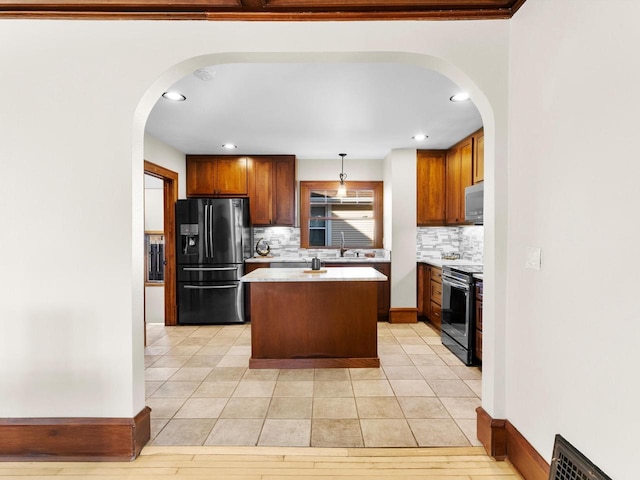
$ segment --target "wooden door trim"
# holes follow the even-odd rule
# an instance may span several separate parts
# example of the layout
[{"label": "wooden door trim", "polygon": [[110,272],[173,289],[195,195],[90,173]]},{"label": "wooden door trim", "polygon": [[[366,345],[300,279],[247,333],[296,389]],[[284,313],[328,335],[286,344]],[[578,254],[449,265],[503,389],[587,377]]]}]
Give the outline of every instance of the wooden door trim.
[{"label": "wooden door trim", "polygon": [[175,204],[178,198],[178,173],[158,165],[145,160],[144,163],[144,172],[155,177],[162,179],[164,184],[163,190],[165,249],[165,258],[166,262],[165,271],[165,326],[173,326],[177,324],[176,300],[176,260],[175,229],[176,229],[174,212]]}]

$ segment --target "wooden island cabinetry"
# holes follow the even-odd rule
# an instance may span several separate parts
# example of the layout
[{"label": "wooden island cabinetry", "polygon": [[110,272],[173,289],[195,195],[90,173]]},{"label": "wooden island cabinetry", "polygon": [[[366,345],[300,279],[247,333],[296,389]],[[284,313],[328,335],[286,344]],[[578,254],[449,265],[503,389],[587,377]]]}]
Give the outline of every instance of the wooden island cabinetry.
[{"label": "wooden island cabinetry", "polygon": [[256,226],[293,226],[295,222],[295,157],[290,155],[268,157],[254,156],[248,158],[248,186],[252,224]]},{"label": "wooden island cabinetry", "polygon": [[186,173],[187,197],[226,196],[246,196],[248,192],[247,177],[247,158],[235,156],[188,155],[186,159]]},{"label": "wooden island cabinetry", "polygon": [[377,311],[379,320],[388,320],[390,308],[390,290],[391,268],[391,264],[387,262],[374,263],[368,262],[364,262],[360,263],[356,262],[351,262],[339,263],[329,262],[326,266],[333,267],[361,267],[370,266],[387,277],[387,280],[377,282]]}]

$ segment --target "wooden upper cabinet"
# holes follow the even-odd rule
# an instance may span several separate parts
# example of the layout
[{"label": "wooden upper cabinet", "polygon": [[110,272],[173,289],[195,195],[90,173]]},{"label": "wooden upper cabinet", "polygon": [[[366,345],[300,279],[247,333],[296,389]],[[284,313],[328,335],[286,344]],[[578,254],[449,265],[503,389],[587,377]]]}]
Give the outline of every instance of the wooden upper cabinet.
[{"label": "wooden upper cabinet", "polygon": [[247,157],[228,156],[187,155],[186,162],[187,196],[244,196],[248,195],[247,174]]},{"label": "wooden upper cabinet", "polygon": [[271,157],[251,156],[249,160],[249,190],[251,219],[253,225],[292,226],[295,222],[295,156],[275,156]]},{"label": "wooden upper cabinet", "polygon": [[446,224],[461,224],[465,223],[465,209],[464,200],[465,188],[473,184],[473,141],[472,137],[468,137],[447,152],[446,163]]},{"label": "wooden upper cabinet", "polygon": [[417,224],[426,226],[431,225],[443,225],[445,221],[445,175],[446,151],[440,151],[418,150],[417,155]]},{"label": "wooden upper cabinet", "polygon": [[473,183],[476,184],[484,180],[484,138],[483,129],[481,129],[473,135],[474,141],[473,166]]}]

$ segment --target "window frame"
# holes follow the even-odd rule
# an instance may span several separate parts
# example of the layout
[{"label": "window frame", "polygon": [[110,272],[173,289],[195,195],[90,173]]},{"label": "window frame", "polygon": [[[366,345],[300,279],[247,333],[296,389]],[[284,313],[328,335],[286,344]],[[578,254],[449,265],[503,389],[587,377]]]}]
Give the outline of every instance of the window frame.
[{"label": "window frame", "polygon": [[[301,248],[312,249],[339,249],[339,246],[310,246],[309,242],[310,224],[310,195],[312,190],[337,190],[337,181],[300,181],[300,244]],[[345,245],[346,248],[362,250],[369,249],[378,249],[383,248],[383,181],[347,181],[345,183],[347,190],[373,190],[373,195],[374,235],[373,246],[369,247],[351,246]]]}]

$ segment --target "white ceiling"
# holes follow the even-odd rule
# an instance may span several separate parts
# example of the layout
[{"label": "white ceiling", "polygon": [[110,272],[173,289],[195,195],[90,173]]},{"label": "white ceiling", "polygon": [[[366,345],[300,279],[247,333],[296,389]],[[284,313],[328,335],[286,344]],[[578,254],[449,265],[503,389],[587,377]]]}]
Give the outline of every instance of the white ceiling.
[{"label": "white ceiling", "polygon": [[[453,103],[448,99],[460,90],[453,82],[439,73],[413,65],[376,63],[297,63],[293,64],[229,64],[212,66],[202,69],[211,79],[203,80],[194,74],[188,75],[169,88],[186,96],[186,101],[174,102],[160,98],[151,112],[146,127],[148,133],[186,154],[292,154],[304,159],[334,159],[342,152],[355,159],[382,159],[394,148],[445,149],[482,126],[481,116],[472,101]],[[418,142],[410,138],[417,133],[425,133],[430,136],[426,141]],[[228,142],[238,145],[237,150],[230,151],[222,148],[222,144]]]}]

